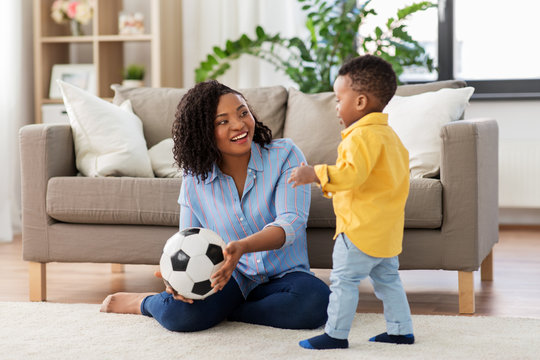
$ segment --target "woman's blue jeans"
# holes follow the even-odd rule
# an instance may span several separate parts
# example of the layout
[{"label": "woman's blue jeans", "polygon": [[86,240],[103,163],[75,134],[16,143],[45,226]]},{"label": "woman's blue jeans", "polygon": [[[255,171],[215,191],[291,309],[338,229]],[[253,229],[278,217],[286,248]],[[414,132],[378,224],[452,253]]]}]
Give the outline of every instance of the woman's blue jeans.
[{"label": "woman's blue jeans", "polygon": [[280,328],[293,329],[312,329],[322,326],[327,320],[326,310],[328,305],[330,290],[325,283],[313,275],[302,272],[293,272],[258,286],[244,299],[240,289],[233,277],[222,290],[203,300],[196,300],[191,304],[176,300],[169,294],[165,292],[147,297],[143,301],[141,305],[141,311],[143,315],[154,317],[165,328],[172,331],[188,332],[205,330],[216,325],[224,320],[237,321]]}]

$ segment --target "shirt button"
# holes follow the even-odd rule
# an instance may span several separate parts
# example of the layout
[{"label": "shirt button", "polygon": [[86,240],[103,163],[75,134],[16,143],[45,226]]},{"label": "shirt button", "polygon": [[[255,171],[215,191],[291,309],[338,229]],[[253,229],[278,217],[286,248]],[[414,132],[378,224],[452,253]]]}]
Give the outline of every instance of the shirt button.
[{"label": "shirt button", "polygon": [[262,261],[259,259],[258,258],[257,263],[260,263]]},{"label": "shirt button", "polygon": [[253,175],[254,180],[256,177],[256,175]]},{"label": "shirt button", "polygon": [[240,221],[243,221],[245,219],[242,217],[241,216]]}]

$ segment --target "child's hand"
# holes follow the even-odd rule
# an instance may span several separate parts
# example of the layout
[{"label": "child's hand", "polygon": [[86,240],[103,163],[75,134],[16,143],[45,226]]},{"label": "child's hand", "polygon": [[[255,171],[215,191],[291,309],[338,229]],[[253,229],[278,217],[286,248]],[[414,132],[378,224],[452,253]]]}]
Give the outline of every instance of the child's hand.
[{"label": "child's hand", "polygon": [[292,187],[313,183],[320,183],[320,182],[315,172],[313,167],[308,165],[302,162],[300,166],[292,170],[291,174],[287,182],[289,183],[293,183]]}]

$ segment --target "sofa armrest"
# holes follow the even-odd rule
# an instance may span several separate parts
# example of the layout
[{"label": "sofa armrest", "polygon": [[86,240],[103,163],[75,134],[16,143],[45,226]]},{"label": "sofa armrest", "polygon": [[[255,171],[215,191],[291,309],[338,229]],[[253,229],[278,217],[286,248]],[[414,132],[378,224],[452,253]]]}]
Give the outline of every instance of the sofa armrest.
[{"label": "sofa armrest", "polygon": [[33,124],[22,127],[19,134],[20,140],[21,172],[22,218],[23,259],[33,261],[44,261],[47,257],[48,252],[47,225],[54,221],[46,214],[46,196],[48,180],[52,177],[59,176],[73,176],[77,174],[72,133],[70,125],[58,124]]},{"label": "sofa armrest", "polygon": [[462,270],[471,271],[477,270],[483,260],[490,252],[493,246],[498,240],[498,126],[496,120],[488,118],[463,120],[450,123],[443,127],[441,131],[442,142],[441,157],[441,180],[443,187],[443,224],[441,229],[443,234],[444,257],[443,262],[450,266],[457,263],[461,264]]}]

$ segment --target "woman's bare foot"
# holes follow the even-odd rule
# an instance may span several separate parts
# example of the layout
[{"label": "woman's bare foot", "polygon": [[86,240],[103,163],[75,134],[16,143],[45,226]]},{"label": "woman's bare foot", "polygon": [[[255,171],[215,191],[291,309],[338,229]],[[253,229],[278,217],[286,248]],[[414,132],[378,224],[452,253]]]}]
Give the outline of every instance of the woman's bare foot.
[{"label": "woman's bare foot", "polygon": [[140,306],[143,300],[148,296],[156,294],[157,293],[132,293],[121,292],[109,295],[108,295],[103,302],[100,311],[103,312],[117,313],[132,314],[141,314]]}]

